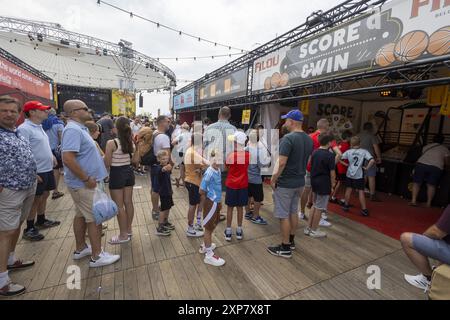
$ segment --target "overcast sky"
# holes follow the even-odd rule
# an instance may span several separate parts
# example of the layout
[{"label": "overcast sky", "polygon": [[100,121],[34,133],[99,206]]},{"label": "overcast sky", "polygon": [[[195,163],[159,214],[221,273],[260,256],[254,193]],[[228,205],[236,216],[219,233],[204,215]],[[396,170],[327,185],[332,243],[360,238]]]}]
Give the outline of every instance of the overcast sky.
[{"label": "overcast sky", "polygon": [[[158,22],[201,37],[236,47],[250,50],[303,23],[313,11],[330,9],[343,1],[339,0],[192,0],[188,1],[174,0],[126,0],[105,0],[108,2]],[[131,18],[126,14],[104,5],[97,5],[97,0],[67,0],[63,1],[51,0],[22,0],[16,1],[0,0],[1,15],[43,21],[58,22],[66,29],[116,43],[121,39],[131,41],[135,49],[152,57],[170,57],[205,56],[230,53],[228,49],[197,41],[177,34],[136,18]],[[174,71],[178,79],[194,80],[234,60],[229,57],[194,61],[186,61],[160,60]],[[164,112],[168,111],[169,99],[168,95],[156,94],[146,94],[144,100],[144,110],[156,114],[158,107]],[[179,88],[187,84],[179,82]]]}]

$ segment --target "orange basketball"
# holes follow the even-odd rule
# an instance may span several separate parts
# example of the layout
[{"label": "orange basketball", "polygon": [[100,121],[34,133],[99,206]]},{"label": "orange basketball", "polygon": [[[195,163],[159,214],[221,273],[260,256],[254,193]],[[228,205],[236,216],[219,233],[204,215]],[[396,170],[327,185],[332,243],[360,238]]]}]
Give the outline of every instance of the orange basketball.
[{"label": "orange basketball", "polygon": [[271,88],[271,77],[267,77],[265,80],[264,85],[264,89],[266,90],[270,90]]},{"label": "orange basketball", "polygon": [[271,85],[273,89],[274,89],[280,86],[281,80],[281,76],[279,72],[276,72],[272,75],[271,80]]},{"label": "orange basketball", "polygon": [[285,73],[281,74],[280,86],[282,87],[287,86],[289,81],[289,77],[288,73]]},{"label": "orange basketball", "polygon": [[424,53],[427,48],[429,40],[428,34],[423,31],[413,31],[404,35],[396,44],[394,50],[394,54],[397,60],[404,62],[410,62],[418,58]]},{"label": "orange basketball", "polygon": [[450,26],[446,26],[439,29],[433,33],[430,37],[428,48],[428,52],[433,55],[437,56],[444,55],[450,53]]},{"label": "orange basketball", "polygon": [[380,49],[376,55],[375,60],[376,62],[379,66],[384,67],[388,66],[395,61],[395,57],[394,52],[395,43],[389,43],[380,48]]}]

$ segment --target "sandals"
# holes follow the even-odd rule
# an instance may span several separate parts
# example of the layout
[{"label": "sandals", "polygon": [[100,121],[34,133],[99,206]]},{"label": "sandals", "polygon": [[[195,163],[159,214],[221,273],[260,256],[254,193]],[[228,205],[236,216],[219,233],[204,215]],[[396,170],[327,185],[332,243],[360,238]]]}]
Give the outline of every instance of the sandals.
[{"label": "sandals", "polygon": [[109,244],[114,245],[123,244],[128,242],[132,239],[131,238],[129,234],[128,237],[126,240],[122,240],[118,237],[120,236],[113,236],[108,242]]},{"label": "sandals", "polygon": [[54,200],[64,196],[64,193],[60,192],[53,192],[52,196],[52,200]]}]

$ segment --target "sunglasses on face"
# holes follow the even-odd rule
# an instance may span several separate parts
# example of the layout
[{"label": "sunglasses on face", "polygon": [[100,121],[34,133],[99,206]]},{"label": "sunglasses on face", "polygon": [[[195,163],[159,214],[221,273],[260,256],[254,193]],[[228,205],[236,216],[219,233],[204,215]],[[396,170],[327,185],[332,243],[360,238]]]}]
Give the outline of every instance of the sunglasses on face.
[{"label": "sunglasses on face", "polygon": [[73,109],[72,112],[79,111],[80,110],[89,111],[89,108],[85,107],[81,108]]}]

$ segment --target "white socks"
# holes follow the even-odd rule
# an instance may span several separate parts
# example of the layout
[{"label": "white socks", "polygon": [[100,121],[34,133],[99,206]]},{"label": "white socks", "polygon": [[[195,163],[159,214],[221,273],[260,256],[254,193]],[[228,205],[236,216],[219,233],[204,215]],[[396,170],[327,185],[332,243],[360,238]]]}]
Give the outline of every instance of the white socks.
[{"label": "white socks", "polygon": [[12,252],[11,252],[8,259],[8,263],[6,264],[11,265],[13,265],[16,261],[15,255],[14,254],[16,253]]},{"label": "white socks", "polygon": [[210,257],[214,255],[214,251],[213,251],[211,246],[206,248],[205,249],[205,256]]},{"label": "white socks", "polygon": [[197,212],[197,224],[200,225],[201,225],[202,221],[202,211],[198,211],[200,212]]},{"label": "white socks", "polygon": [[2,288],[7,285],[10,280],[8,275],[8,271],[1,273],[0,274],[0,288]]}]

